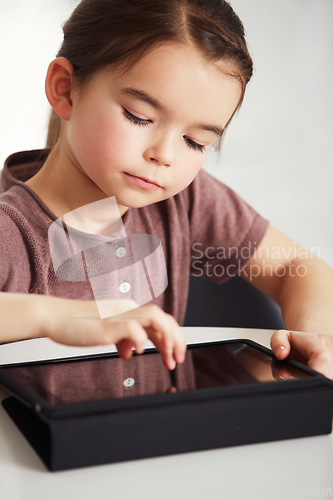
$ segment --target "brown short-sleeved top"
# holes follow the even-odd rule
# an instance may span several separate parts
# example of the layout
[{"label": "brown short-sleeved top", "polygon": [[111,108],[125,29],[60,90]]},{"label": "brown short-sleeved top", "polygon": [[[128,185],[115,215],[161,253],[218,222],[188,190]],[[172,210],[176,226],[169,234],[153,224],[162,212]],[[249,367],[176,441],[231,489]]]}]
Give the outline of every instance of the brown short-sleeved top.
[{"label": "brown short-sleeved top", "polygon": [[[262,217],[230,188],[202,170],[188,187],[172,198],[146,207],[129,209],[123,218],[126,234],[144,234],[155,235],[160,239],[167,265],[168,285],[164,292],[152,301],[171,314],[182,324],[186,307],[189,277],[191,273],[198,276],[206,276],[218,282],[222,282],[240,271],[262,239],[267,229],[268,221]],[[89,280],[65,281],[55,274],[51,257],[48,240],[48,228],[57,218],[42,201],[24,182],[34,175],[42,166],[48,154],[47,149],[17,153],[7,158],[0,180],[0,219],[1,235],[0,248],[0,290],[9,292],[45,294],[78,299],[95,299]]]}]

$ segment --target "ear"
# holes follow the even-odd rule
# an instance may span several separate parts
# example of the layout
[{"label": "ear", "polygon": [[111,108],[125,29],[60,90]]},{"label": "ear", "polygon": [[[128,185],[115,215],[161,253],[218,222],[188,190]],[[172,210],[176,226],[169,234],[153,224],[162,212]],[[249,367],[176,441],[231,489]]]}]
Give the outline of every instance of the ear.
[{"label": "ear", "polygon": [[59,117],[65,120],[69,120],[72,108],[71,92],[72,88],[73,67],[69,60],[63,57],[61,57],[52,61],[49,66],[45,82],[45,90],[47,98],[52,107]]}]

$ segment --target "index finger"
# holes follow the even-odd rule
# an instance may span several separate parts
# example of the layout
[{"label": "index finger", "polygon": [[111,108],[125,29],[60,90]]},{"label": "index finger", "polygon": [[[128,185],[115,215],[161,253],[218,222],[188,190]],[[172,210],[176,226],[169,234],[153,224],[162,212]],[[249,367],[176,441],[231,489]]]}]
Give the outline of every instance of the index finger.
[{"label": "index finger", "polygon": [[149,338],[154,344],[161,354],[164,362],[168,369],[174,369],[175,365],[175,362],[180,363],[184,362],[187,347],[186,342],[180,327],[174,317],[164,312],[162,309],[155,305],[147,305],[130,312],[126,317],[130,316],[134,319],[135,318],[146,330]]}]

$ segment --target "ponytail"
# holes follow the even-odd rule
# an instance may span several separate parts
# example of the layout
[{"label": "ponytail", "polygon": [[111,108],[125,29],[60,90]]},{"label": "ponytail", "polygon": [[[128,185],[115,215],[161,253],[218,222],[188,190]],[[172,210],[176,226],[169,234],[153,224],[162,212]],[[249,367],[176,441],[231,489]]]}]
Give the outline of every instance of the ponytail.
[{"label": "ponytail", "polygon": [[53,148],[58,140],[60,134],[60,130],[61,120],[60,118],[52,108],[49,119],[48,132],[46,144],[46,148],[51,149]]}]

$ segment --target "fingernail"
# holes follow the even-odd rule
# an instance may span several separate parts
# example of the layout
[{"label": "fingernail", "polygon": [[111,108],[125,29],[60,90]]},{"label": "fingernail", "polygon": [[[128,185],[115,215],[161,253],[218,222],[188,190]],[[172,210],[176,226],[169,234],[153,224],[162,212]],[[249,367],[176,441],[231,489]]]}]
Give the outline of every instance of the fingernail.
[{"label": "fingernail", "polygon": [[172,359],[173,360],[170,360],[168,364],[169,364],[169,370],[171,370],[175,369],[176,365],[176,361]]}]

